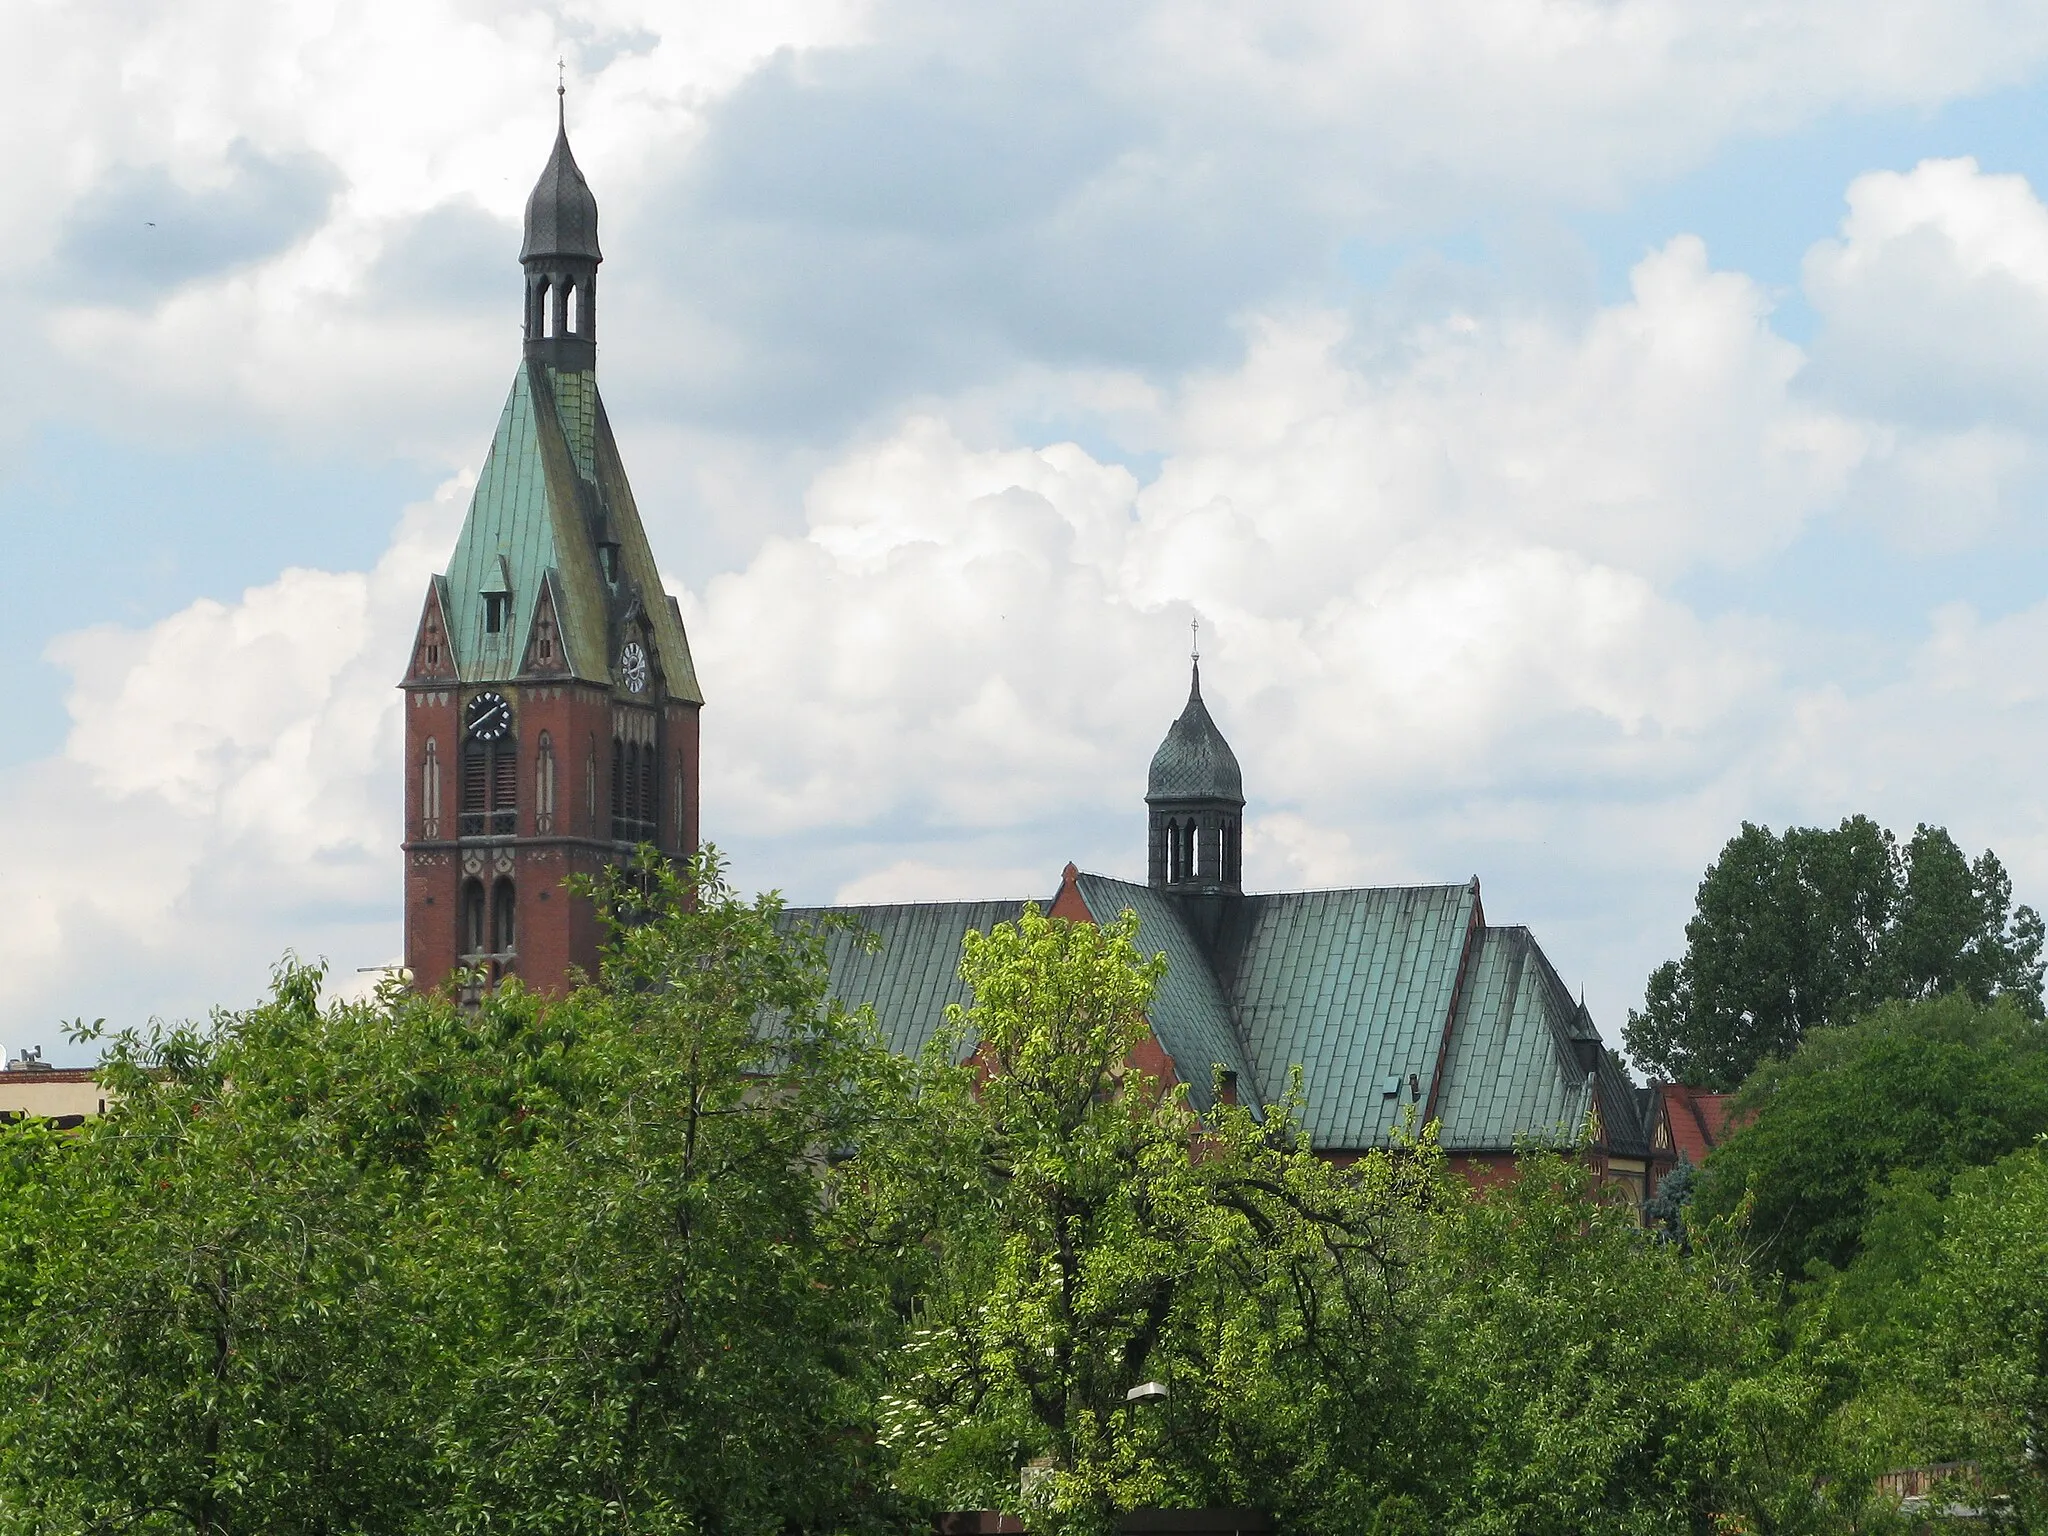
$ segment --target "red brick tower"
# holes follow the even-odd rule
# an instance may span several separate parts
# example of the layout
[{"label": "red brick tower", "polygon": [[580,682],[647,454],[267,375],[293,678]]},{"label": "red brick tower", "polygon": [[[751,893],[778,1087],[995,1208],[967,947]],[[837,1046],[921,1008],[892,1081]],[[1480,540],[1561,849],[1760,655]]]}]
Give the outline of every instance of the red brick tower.
[{"label": "red brick tower", "polygon": [[698,717],[702,702],[678,606],[664,591],[596,385],[597,207],[561,129],[525,214],[525,350],[446,574],[432,580],[406,676],[405,955],[418,987],[436,988],[459,963],[560,992],[574,967],[595,974],[599,935],[591,905],[563,889],[565,876],[623,862],[644,842],[671,856],[694,850],[698,835]]}]

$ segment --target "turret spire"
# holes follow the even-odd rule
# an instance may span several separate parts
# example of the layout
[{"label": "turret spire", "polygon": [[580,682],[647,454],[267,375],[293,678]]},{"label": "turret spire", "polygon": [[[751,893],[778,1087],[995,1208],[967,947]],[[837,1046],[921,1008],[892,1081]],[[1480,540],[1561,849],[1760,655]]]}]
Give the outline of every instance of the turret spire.
[{"label": "turret spire", "polygon": [[526,204],[521,261],[526,270],[526,352],[562,369],[587,370],[595,366],[596,268],[603,259],[598,240],[598,204],[571,151],[567,134],[565,74],[558,74],[558,133],[549,158]]},{"label": "turret spire", "polygon": [[1192,627],[1190,694],[1183,710],[1168,731],[1150,765],[1146,798],[1149,812],[1149,880],[1155,886],[1194,891],[1235,891],[1241,887],[1242,774],[1236,757],[1208,711],[1200,692],[1198,619]]}]

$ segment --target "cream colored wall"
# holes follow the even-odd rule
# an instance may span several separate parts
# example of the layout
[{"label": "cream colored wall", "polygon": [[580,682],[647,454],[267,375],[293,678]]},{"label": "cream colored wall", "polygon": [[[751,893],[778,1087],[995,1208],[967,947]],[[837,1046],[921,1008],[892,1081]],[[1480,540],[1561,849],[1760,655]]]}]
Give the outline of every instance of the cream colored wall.
[{"label": "cream colored wall", "polygon": [[0,1071],[0,1112],[29,1114],[41,1117],[76,1115],[97,1116],[103,1109],[106,1092],[85,1074]]}]

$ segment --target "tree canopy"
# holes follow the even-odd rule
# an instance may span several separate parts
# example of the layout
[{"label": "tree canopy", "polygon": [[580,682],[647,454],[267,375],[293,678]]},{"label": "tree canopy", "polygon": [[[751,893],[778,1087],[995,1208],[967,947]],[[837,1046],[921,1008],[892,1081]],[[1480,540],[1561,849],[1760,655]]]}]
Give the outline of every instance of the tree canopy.
[{"label": "tree canopy", "polygon": [[888,1259],[845,1222],[834,1153],[889,1116],[898,1066],[871,1041],[865,1021],[825,1002],[815,936],[784,931],[774,901],[740,902],[708,858],[683,877],[651,864],[597,892],[616,928],[599,983],[551,1005],[508,983],[469,1008],[388,986],[369,1002],[320,1004],[318,969],[287,963],[267,1004],[198,1025],[125,1033],[106,1043],[113,1112],[70,1137],[24,1127],[0,1134],[10,1234],[0,1275],[0,1506],[40,1530],[343,1531],[800,1529],[858,1523],[882,1493],[865,1428],[889,1332]]},{"label": "tree canopy", "polygon": [[1709,1219],[1746,1212],[1750,1230],[1774,1269],[1796,1279],[1817,1261],[1840,1269],[1857,1257],[1878,1192],[1904,1172],[1924,1174],[1923,1187],[1939,1195],[1960,1170],[1989,1163],[2048,1130],[2048,1026],[2003,997],[1986,1006],[1954,993],[1914,1003],[1888,1002],[1860,1020],[1810,1033],[1788,1059],[1760,1067],[1737,1099],[1737,1116],[1751,1121],[1707,1160],[1694,1201],[1695,1215]]},{"label": "tree canopy", "polygon": [[[562,999],[519,989],[323,1001],[319,968],[287,962],[262,1006],[104,1040],[112,1113],[72,1134],[27,1122],[0,1128],[0,1531],[177,1533],[926,1532],[939,1509],[993,1506],[1049,1536],[1101,1534],[1133,1508],[1257,1504],[1302,1536],[1872,1533],[1899,1523],[1874,1474],[1904,1459],[1968,1455],[2015,1511],[2040,1519],[2041,1267],[2042,1026],[2014,1001],[1945,994],[1814,1033],[1752,1085],[1755,1122],[1702,1167],[1676,1243],[1646,1228],[1569,1149],[1525,1149],[1515,1182],[1478,1192],[1450,1173],[1427,1125],[1347,1163],[1318,1157],[1303,1134],[1299,1097],[1196,1111],[1148,1031],[1162,959],[1139,950],[1135,917],[1097,926],[1026,913],[967,941],[961,968],[972,998],[918,1062],[896,1060],[826,991],[826,941],[767,898],[740,900],[710,855],[680,874],[649,862],[595,892],[613,925],[601,976]],[[1808,1258],[1825,1259],[1800,1286],[1773,1283]]]},{"label": "tree canopy", "polygon": [[1816,1027],[1844,1022],[1888,1000],[1925,998],[1956,990],[1982,1003],[2003,996],[2035,1016],[2042,1012],[2043,924],[2033,908],[2013,905],[2010,878],[1992,851],[1970,860],[1943,829],[1922,824],[1906,843],[1860,814],[1832,829],[1790,827],[1781,835],[1747,821],[1702,878],[1682,957],[1659,966],[1648,979],[1643,1010],[1632,1011],[1622,1033],[1631,1055],[1647,1072],[1697,1086],[1732,1091],[1763,1061],[1788,1055]]}]

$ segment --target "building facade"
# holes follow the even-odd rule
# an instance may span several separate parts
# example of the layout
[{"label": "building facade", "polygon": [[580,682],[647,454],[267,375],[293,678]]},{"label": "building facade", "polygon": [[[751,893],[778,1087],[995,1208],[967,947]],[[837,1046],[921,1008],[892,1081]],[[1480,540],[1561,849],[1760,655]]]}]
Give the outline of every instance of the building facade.
[{"label": "building facade", "polygon": [[[437,988],[457,969],[557,992],[596,969],[600,936],[595,912],[563,882],[625,861],[643,843],[676,857],[697,846],[700,694],[679,609],[665,594],[596,385],[597,207],[562,127],[526,209],[523,247],[523,354],[447,571],[430,583],[406,676],[405,945],[416,985]],[[1068,867],[1042,901],[1056,917],[1098,922],[1135,910],[1143,946],[1168,955],[1144,1066],[1185,1084],[1201,1108],[1219,1091],[1258,1105],[1282,1098],[1300,1067],[1309,1135],[1326,1156],[1353,1157],[1433,1122],[1452,1161],[1478,1182],[1500,1175],[1527,1142],[1572,1144],[1639,1200],[1673,1156],[1668,1109],[1656,1093],[1634,1087],[1527,928],[1489,924],[1477,880],[1434,886],[1256,893],[1242,888],[1243,781],[1238,761],[1203,699],[1197,661],[1188,698],[1149,766],[1143,885]],[[966,991],[957,976],[964,934],[1019,915],[1021,899],[842,907],[881,943],[830,935],[831,990],[848,1005],[871,1004],[896,1050],[920,1051]]]},{"label": "building facade", "polygon": [[107,1113],[108,1091],[98,1083],[95,1069],[57,1068],[43,1061],[40,1049],[25,1049],[0,1066],[0,1124],[26,1119],[46,1121],[60,1129],[74,1128],[87,1120]]},{"label": "building facade", "polygon": [[[1037,899],[1054,917],[1106,922],[1128,909],[1138,914],[1140,947],[1167,955],[1167,970],[1150,1011],[1159,1068],[1205,1109],[1218,1091],[1256,1105],[1285,1097],[1295,1067],[1301,1068],[1307,1132],[1322,1155],[1349,1159],[1434,1122],[1451,1163],[1477,1184],[1508,1175],[1519,1147],[1541,1143],[1576,1148],[1622,1193],[1640,1202],[1654,1189],[1653,1147],[1663,1107],[1654,1090],[1639,1089],[1609,1055],[1584,1005],[1575,1000],[1528,928],[1488,923],[1477,877],[1456,885],[1246,893],[1241,876],[1242,778],[1238,762],[1202,698],[1198,669],[1185,707],[1153,756],[1146,794],[1148,879],[1143,885],[1067,866],[1056,888]],[[957,972],[965,933],[1017,917],[1026,898],[997,900],[797,909],[793,921],[841,911],[881,942],[870,950],[855,933],[828,932],[831,992],[850,1006],[870,1003],[893,1049],[919,1052],[942,1024],[948,1004],[971,1002]]]},{"label": "building facade", "polygon": [[590,903],[567,892],[564,879],[625,861],[641,843],[681,856],[698,844],[699,690],[679,608],[665,593],[597,387],[598,210],[560,121],[553,151],[525,209],[522,356],[447,571],[430,582],[405,679],[405,960],[418,986],[436,988],[458,967],[552,991],[596,970],[600,930]]}]

